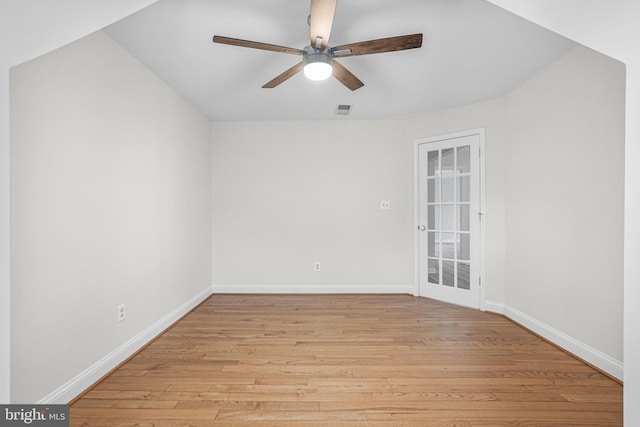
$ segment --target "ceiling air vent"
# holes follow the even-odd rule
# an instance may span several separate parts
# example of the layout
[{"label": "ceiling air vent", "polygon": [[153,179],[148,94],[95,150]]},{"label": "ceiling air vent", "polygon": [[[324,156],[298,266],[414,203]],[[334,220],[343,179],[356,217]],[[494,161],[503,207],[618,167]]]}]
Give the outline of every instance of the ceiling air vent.
[{"label": "ceiling air vent", "polygon": [[348,116],[352,113],[351,112],[352,105],[346,104],[338,104],[336,108],[336,115],[343,116]]}]

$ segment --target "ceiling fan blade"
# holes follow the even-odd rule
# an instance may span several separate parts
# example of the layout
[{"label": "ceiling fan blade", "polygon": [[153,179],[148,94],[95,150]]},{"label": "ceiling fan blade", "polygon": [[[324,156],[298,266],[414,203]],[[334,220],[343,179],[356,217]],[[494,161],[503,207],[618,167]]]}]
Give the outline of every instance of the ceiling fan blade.
[{"label": "ceiling fan blade", "polygon": [[251,48],[296,55],[300,55],[305,54],[303,50],[276,45],[264,43],[245,40],[227,37],[222,36],[214,35],[213,40],[214,43],[218,43],[236,46]]},{"label": "ceiling fan blade", "polygon": [[352,73],[338,62],[334,60],[332,64],[333,64],[333,76],[348,88],[353,91],[354,91],[364,86],[364,83],[361,81]]},{"label": "ceiling fan blade", "polygon": [[310,45],[315,48],[316,47],[323,49],[327,48],[333,20],[335,13],[337,4],[337,0],[311,0],[310,24]]},{"label": "ceiling fan blade", "polygon": [[274,88],[295,75],[300,72],[303,68],[303,63],[301,62],[294,66],[284,72],[269,82],[262,86],[262,88]]},{"label": "ceiling fan blade", "polygon": [[372,54],[411,49],[422,47],[423,33],[416,34],[392,37],[366,41],[338,46],[331,49],[335,57],[346,57],[351,56]]}]

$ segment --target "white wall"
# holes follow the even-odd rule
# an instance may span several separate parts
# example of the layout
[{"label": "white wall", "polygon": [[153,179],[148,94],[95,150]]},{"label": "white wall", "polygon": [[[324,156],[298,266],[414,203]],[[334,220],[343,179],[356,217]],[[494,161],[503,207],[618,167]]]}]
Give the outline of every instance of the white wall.
[{"label": "white wall", "polygon": [[[240,290],[305,292],[326,290],[348,292],[355,291],[412,292],[412,203],[410,149],[403,141],[397,121],[374,121],[214,123],[212,161],[214,210],[213,214],[214,244],[213,265],[215,289],[229,291]],[[392,210],[384,211],[379,209],[380,200],[391,200]],[[315,272],[313,268],[316,261],[321,262],[321,272]]]},{"label": "white wall", "polygon": [[613,3],[606,0],[517,0],[488,0],[494,3],[576,41],[625,62],[627,79],[626,83],[625,162],[624,281],[624,356],[625,364],[624,375],[625,425],[640,425],[640,407],[636,404],[640,399],[640,337],[637,331],[640,327],[640,311],[636,309],[640,304],[640,228],[640,178],[640,134],[640,54],[636,44],[640,37],[640,27],[636,24],[640,13],[640,3],[635,0],[621,0]]},{"label": "white wall", "polygon": [[10,398],[10,301],[10,249],[9,180],[10,163],[9,146],[9,96],[9,75],[8,70],[0,64],[0,403],[9,402]]},{"label": "white wall", "polygon": [[[11,158],[12,400],[18,402],[36,402],[77,375],[195,295],[210,287],[210,122],[101,31],[11,70]],[[126,302],[127,320],[117,323],[116,306]]]},{"label": "white wall", "polygon": [[[499,100],[398,120],[367,121],[214,123],[212,162],[213,175],[214,287],[219,291],[329,291],[414,292],[413,144],[415,139],[482,127],[487,129],[487,252],[487,293],[490,300],[504,301],[504,106],[504,102]],[[380,200],[390,200],[392,209],[386,212],[378,208]],[[322,262],[322,272],[313,272],[314,261]]]},{"label": "white wall", "polygon": [[9,133],[9,68],[84,36],[134,12],[157,0],[96,0],[89,2],[82,0],[39,1],[5,0],[0,3],[0,402],[9,402],[11,393],[10,378],[10,253],[9,186],[10,176]]},{"label": "white wall", "polygon": [[577,47],[507,95],[506,99],[508,132],[506,164],[507,203],[506,258],[507,305],[520,311],[602,352],[618,361],[622,361],[623,305],[624,139],[624,108],[625,70],[623,64],[584,47]]},{"label": "white wall", "polygon": [[[625,220],[624,224],[625,238],[624,263],[624,348],[625,371],[624,378],[625,425],[640,425],[640,405],[634,404],[640,400],[640,335],[638,331],[640,327],[640,274],[640,209],[640,164],[640,99],[640,54],[635,50],[637,57],[627,62],[626,134],[625,159]],[[633,39],[638,41],[640,33]]]},{"label": "white wall", "polygon": [[[489,254],[487,270],[488,298],[502,302],[504,298],[504,221],[503,102],[491,101],[470,106],[398,120],[367,121],[214,123],[212,161],[213,178],[214,286],[218,291],[275,291],[414,292],[413,143],[415,139],[481,127],[487,129],[487,210],[489,214],[487,246]],[[392,209],[386,212],[379,209],[380,200],[391,200]],[[312,264],[321,261],[322,270],[314,273]]]}]

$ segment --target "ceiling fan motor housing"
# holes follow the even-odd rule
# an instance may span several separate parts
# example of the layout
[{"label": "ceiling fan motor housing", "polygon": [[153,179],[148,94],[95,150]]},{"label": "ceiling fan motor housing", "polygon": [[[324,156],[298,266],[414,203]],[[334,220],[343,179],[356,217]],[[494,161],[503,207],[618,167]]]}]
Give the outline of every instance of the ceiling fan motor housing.
[{"label": "ceiling fan motor housing", "polygon": [[325,49],[315,48],[311,46],[307,46],[304,50],[303,59],[304,72],[307,77],[312,80],[323,80],[331,76],[332,70],[333,58],[330,49]]}]

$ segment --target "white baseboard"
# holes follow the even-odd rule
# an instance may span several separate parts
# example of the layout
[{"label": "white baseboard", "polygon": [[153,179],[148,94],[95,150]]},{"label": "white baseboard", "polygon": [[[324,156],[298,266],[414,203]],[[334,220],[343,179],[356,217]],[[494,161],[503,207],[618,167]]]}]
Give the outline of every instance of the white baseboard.
[{"label": "white baseboard", "polygon": [[504,315],[504,304],[500,303],[494,301],[486,300],[484,304],[483,311],[486,311],[499,314]]},{"label": "white baseboard", "polygon": [[576,356],[615,378],[621,381],[623,380],[624,367],[623,363],[552,327],[512,307],[499,303],[487,301],[484,310],[504,315],[508,318],[541,336],[570,353]]},{"label": "white baseboard", "polygon": [[212,294],[212,288],[208,287],[163,317],[97,362],[69,381],[38,401],[37,404],[66,404],[86,390],[128,358],[139,350],[207,298]]},{"label": "white baseboard", "polygon": [[246,293],[263,294],[409,294],[414,295],[415,290],[415,286],[411,284],[382,285],[360,284],[287,284],[244,284],[240,285],[222,284],[213,284],[214,293],[237,293],[242,294]]}]

